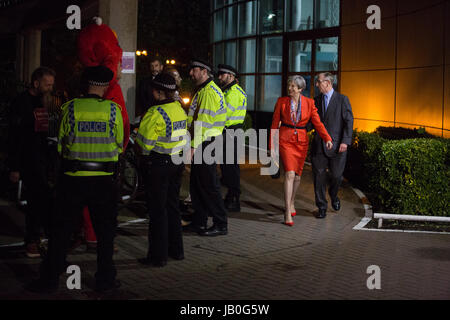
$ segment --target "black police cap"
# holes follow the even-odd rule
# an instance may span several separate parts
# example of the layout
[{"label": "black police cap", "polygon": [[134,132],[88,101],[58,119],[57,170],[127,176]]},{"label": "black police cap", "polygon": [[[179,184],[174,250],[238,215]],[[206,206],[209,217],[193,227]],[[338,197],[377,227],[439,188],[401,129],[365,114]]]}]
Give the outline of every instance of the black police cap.
[{"label": "black police cap", "polygon": [[92,67],[87,67],[85,68],[83,78],[87,80],[90,85],[99,86],[108,86],[110,81],[113,79],[114,73],[108,68],[104,66],[94,66]]},{"label": "black police cap", "polygon": [[221,64],[219,64],[218,67],[218,73],[219,75],[224,73],[228,73],[233,75],[236,76],[237,76],[237,70],[233,67],[229,65]]},{"label": "black police cap", "polygon": [[167,73],[161,73],[156,76],[151,82],[151,86],[156,89],[171,91],[175,91],[177,89],[176,82],[174,78],[174,77]]},{"label": "black police cap", "polygon": [[189,69],[195,68],[196,67],[203,68],[207,70],[212,73],[213,71],[213,67],[208,63],[200,59],[195,59],[190,62],[190,67]]}]

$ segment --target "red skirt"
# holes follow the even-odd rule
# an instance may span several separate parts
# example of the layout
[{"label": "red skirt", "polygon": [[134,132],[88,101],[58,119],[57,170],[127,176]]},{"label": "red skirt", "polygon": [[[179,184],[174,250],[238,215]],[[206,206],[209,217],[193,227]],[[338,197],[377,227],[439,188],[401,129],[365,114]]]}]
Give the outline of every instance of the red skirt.
[{"label": "red skirt", "polygon": [[281,161],[282,161],[285,172],[294,171],[297,175],[301,176],[303,169],[305,160],[307,155],[308,147],[308,142],[300,142],[296,141],[294,142],[280,141],[280,146],[279,146]]}]

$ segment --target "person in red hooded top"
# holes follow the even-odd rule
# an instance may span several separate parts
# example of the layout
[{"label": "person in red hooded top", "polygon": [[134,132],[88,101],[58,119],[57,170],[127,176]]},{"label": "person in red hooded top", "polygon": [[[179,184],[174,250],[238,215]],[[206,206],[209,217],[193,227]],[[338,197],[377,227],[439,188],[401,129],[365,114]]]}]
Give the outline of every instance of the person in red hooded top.
[{"label": "person in red hooded top", "polygon": [[[107,25],[102,23],[102,19],[98,17],[94,17],[94,22],[83,29],[80,33],[77,40],[78,54],[79,61],[86,67],[102,65],[113,71],[114,75],[103,97],[105,99],[115,101],[121,108],[121,112],[123,120],[124,134],[124,146],[123,150],[125,151],[129,140],[130,130],[130,122],[121,88],[119,82],[121,75],[122,50],[119,44],[117,36],[113,30]],[[83,226],[88,249],[95,249],[97,240],[92,225],[88,209],[84,207],[83,214]]]}]

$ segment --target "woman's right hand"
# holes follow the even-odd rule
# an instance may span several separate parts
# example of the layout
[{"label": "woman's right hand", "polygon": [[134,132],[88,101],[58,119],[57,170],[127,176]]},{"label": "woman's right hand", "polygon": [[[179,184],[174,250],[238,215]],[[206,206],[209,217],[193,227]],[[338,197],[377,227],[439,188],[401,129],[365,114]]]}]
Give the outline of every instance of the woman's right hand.
[{"label": "woman's right hand", "polygon": [[333,148],[333,144],[332,141],[328,141],[327,140],[326,145],[327,150],[331,150]]}]

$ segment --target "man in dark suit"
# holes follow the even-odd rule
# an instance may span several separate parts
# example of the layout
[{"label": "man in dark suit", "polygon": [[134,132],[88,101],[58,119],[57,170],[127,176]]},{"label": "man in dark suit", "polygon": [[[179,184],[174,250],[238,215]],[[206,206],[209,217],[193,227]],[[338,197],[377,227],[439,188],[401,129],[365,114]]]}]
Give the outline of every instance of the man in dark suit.
[{"label": "man in dark suit", "polygon": [[338,196],[338,190],[342,181],[347,155],[347,150],[352,141],[353,125],[353,115],[351,106],[348,97],[339,93],[333,89],[334,77],[331,73],[320,73],[316,81],[316,85],[319,89],[321,94],[315,98],[315,104],[318,110],[320,117],[332,139],[333,147],[331,150],[327,150],[324,143],[317,134],[315,134],[311,150],[314,179],[315,198],[316,204],[319,210],[317,218],[321,219],[325,218],[328,205],[326,198],[327,174],[327,167],[331,176],[331,180],[329,188],[329,194],[332,202],[332,206],[335,211],[339,211],[341,206]]}]

